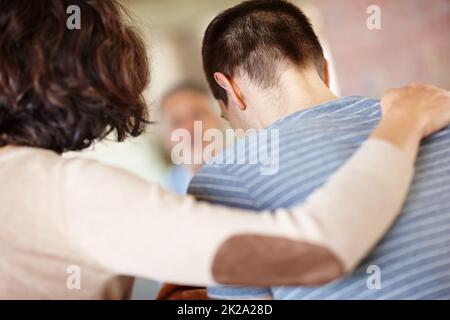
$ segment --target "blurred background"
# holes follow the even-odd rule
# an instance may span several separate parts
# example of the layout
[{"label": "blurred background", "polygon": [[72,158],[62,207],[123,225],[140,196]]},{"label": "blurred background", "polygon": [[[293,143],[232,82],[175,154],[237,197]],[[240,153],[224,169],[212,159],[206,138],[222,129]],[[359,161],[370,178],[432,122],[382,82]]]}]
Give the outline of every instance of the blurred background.
[{"label": "blurred background", "polygon": [[[430,83],[450,90],[450,0],[293,0],[292,2],[300,6],[311,19],[324,45],[327,57],[333,64],[333,89],[339,96],[362,95],[379,98],[387,88],[404,85],[413,80]],[[152,65],[152,82],[146,93],[152,119],[161,120],[159,109],[163,95],[170,88],[183,80],[205,85],[200,54],[202,36],[207,25],[218,12],[241,2],[233,0],[121,0],[131,13],[135,26],[140,29],[146,40]],[[161,139],[165,132],[157,125],[152,125],[145,136],[124,143],[102,142],[80,155],[93,158],[128,170],[149,181],[164,182],[170,174],[170,164]],[[366,23],[369,16],[366,9],[371,5],[377,5],[381,10],[381,30],[369,30]],[[139,280],[135,292],[135,299],[148,299],[154,296],[155,284]],[[211,108],[216,108],[215,102],[210,101]]]}]

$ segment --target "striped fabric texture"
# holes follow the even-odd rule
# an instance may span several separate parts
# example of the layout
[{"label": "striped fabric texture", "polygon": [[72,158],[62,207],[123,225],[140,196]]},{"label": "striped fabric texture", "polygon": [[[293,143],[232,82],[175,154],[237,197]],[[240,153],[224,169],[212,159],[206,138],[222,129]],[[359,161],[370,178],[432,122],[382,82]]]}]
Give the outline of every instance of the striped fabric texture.
[{"label": "striped fabric texture", "polygon": [[[319,287],[274,287],[270,288],[216,287],[208,288],[209,297],[220,299],[252,299],[271,296],[275,299],[450,299],[450,127],[423,141],[417,163],[416,176],[407,201],[400,217],[388,233],[356,270],[351,275],[330,284]],[[267,142],[267,150],[262,150],[251,136],[239,141],[218,157],[227,159],[226,164],[220,164],[214,159],[203,168],[193,179],[188,192],[201,200],[229,206],[257,210],[288,208],[303,201],[316,189],[323,185],[338,168],[345,163],[369,135],[379,121],[381,114],[379,101],[363,97],[346,97],[341,99],[298,112],[283,119],[257,134],[262,139],[270,140],[270,130],[279,130],[278,157],[279,170],[273,175],[261,175],[261,164],[240,164],[232,159],[241,151],[250,154],[254,149],[271,154],[272,144]]]}]

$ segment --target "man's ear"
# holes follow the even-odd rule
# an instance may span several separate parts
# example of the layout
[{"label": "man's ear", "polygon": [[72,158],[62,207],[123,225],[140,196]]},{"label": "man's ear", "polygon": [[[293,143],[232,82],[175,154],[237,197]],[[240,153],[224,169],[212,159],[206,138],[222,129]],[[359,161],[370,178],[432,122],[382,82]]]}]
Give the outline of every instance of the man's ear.
[{"label": "man's ear", "polygon": [[215,72],[214,75],[215,80],[219,86],[220,86],[226,91],[233,101],[242,111],[246,110],[246,105],[244,102],[244,100],[240,91],[236,84],[231,80],[228,79],[223,73],[219,72]]},{"label": "man's ear", "polygon": [[330,86],[330,78],[329,65],[329,61],[325,59],[324,70],[324,81],[327,87],[329,88]]}]

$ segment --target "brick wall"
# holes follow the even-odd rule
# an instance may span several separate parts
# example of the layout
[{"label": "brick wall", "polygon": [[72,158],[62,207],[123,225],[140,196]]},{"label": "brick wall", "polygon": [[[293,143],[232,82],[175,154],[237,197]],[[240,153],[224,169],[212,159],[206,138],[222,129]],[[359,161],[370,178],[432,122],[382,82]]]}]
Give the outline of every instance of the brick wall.
[{"label": "brick wall", "polygon": [[[341,89],[343,95],[361,94],[376,97],[380,96],[386,88],[393,86],[399,86],[414,80],[432,83],[450,90],[450,0],[315,0],[310,3],[318,8],[323,16],[324,31],[332,48]],[[381,30],[367,30],[366,21],[369,16],[366,12],[368,6],[373,4],[378,5],[381,9],[381,18],[382,26]]]}]

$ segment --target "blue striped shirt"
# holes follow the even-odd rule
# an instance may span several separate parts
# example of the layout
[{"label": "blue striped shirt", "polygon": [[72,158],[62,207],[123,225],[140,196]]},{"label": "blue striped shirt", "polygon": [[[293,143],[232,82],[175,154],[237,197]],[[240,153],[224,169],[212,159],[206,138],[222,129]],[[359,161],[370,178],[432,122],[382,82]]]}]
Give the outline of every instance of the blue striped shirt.
[{"label": "blue striped shirt", "polygon": [[[270,288],[216,287],[208,288],[210,297],[222,299],[255,298],[271,295],[276,299],[450,299],[450,127],[425,140],[422,144],[417,164],[416,176],[402,214],[388,233],[372,252],[351,275],[324,286],[316,287],[274,287]],[[220,165],[209,163],[192,181],[188,192],[200,199],[219,204],[256,210],[287,208],[304,201],[313,191],[324,184],[327,180],[357,149],[367,138],[380,119],[381,113],[378,100],[361,97],[348,97],[298,112],[279,121],[265,130],[279,129],[279,171],[274,175],[262,175],[258,164],[250,165],[230,164]],[[254,148],[246,137],[230,148]]]}]

